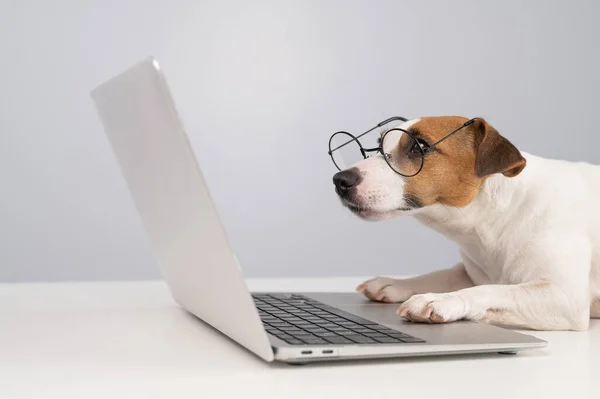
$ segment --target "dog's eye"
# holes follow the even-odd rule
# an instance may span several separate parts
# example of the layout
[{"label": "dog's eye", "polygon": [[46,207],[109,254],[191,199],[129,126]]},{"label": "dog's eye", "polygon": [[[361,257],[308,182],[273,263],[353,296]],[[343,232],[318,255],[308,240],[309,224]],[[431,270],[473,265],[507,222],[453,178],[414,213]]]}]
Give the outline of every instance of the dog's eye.
[{"label": "dog's eye", "polygon": [[429,147],[429,144],[425,141],[421,139],[416,139],[416,141],[414,141],[412,146],[409,150],[410,153],[414,155],[421,154],[423,150],[424,150]]}]

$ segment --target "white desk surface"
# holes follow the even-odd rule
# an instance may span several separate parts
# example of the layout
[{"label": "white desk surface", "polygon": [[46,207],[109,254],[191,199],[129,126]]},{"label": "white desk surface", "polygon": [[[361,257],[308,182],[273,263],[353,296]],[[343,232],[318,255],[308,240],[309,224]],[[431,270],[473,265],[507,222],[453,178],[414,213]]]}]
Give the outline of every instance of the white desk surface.
[{"label": "white desk surface", "polygon": [[[520,353],[516,357],[499,354],[351,362],[296,366],[266,363],[174,305],[164,282],[154,282],[4,284],[0,284],[0,398],[188,398],[322,398],[423,398],[474,397],[483,399],[524,397],[529,398],[600,398],[600,321],[593,321],[589,332],[536,332],[532,334],[549,341],[548,347]],[[337,279],[248,280],[251,290],[294,291],[348,291],[364,279],[358,277]]]}]

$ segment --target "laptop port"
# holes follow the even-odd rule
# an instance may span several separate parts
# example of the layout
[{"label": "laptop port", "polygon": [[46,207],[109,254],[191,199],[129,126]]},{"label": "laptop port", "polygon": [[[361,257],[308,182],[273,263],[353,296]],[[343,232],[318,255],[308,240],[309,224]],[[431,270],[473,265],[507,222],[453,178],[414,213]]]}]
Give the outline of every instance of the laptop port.
[{"label": "laptop port", "polygon": [[323,349],[322,354],[332,354],[333,352],[333,350],[324,350]]},{"label": "laptop port", "polygon": [[301,351],[302,356],[303,355],[307,355],[312,354],[312,350],[303,350],[305,351]]}]

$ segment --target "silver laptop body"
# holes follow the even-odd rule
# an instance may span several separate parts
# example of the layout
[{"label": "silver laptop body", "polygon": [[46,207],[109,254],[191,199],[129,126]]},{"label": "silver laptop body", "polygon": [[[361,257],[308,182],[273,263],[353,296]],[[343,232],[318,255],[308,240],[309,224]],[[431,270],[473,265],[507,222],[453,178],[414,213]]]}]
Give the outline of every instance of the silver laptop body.
[{"label": "silver laptop body", "polygon": [[[512,352],[545,346],[546,342],[530,336],[482,323],[462,322],[439,325],[418,324],[402,321],[395,313],[397,305],[372,303],[358,294],[310,293],[271,294],[249,292],[234,252],[230,245],[177,112],[164,76],[156,59],[148,58],[94,89],[91,95],[125,180],[150,240],[165,280],[175,301],[183,308],[240,344],[266,361],[281,361],[291,363],[331,360],[492,352]],[[321,331],[310,339],[303,333]],[[399,342],[392,342],[395,336],[409,338]],[[291,308],[296,314],[284,318]],[[354,330],[363,332],[365,338],[360,338]]]}]

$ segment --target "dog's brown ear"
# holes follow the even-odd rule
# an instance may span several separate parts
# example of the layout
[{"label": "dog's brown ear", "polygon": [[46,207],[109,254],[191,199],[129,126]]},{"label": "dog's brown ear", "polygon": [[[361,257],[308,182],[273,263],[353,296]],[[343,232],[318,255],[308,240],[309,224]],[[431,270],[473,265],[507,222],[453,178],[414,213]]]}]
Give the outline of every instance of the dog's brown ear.
[{"label": "dog's brown ear", "polygon": [[508,177],[515,177],[526,167],[526,161],[519,151],[510,141],[499,134],[497,130],[490,125],[483,119],[477,118],[472,125],[472,128],[475,132],[475,146],[476,152],[475,171],[478,177],[482,178],[493,174],[500,173]]}]

